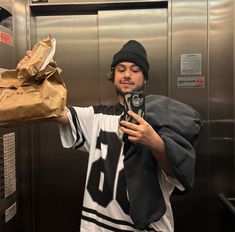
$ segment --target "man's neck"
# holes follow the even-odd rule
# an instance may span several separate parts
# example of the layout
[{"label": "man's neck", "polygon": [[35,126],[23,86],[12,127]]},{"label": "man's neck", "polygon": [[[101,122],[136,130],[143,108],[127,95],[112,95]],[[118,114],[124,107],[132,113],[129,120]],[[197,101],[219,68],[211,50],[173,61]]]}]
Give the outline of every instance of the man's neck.
[{"label": "man's neck", "polygon": [[118,99],[120,104],[123,105],[124,105],[124,97],[120,95],[118,95]]}]

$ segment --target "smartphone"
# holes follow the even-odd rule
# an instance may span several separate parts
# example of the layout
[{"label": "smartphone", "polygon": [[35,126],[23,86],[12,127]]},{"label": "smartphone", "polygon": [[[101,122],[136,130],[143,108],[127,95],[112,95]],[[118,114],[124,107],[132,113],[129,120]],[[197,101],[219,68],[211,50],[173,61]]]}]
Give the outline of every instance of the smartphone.
[{"label": "smartphone", "polygon": [[134,112],[143,118],[144,118],[145,110],[145,95],[143,91],[133,91],[135,92],[126,93],[124,97],[124,101],[125,113],[124,118],[125,120],[133,123],[137,123],[132,117],[127,114],[127,110],[128,112],[129,110]]}]

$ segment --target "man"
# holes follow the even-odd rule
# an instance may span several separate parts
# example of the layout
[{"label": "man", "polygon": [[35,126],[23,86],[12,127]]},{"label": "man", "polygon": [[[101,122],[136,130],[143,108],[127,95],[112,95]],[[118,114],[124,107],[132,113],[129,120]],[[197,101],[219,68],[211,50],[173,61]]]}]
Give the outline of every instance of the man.
[{"label": "man", "polygon": [[128,114],[136,120],[136,124],[122,120],[124,109],[124,97],[125,93],[143,89],[148,79],[149,66],[145,49],[140,43],[134,40],[130,40],[114,55],[111,67],[112,74],[110,79],[113,83],[118,97],[118,105],[111,106],[69,107],[62,117],[58,119],[60,127],[61,140],[64,147],[69,148],[82,149],[89,152],[89,158],[81,219],[81,226],[80,231],[156,231],[169,232],[174,231],[173,215],[169,198],[175,186],[182,191],[192,187],[194,179],[195,153],[194,146],[201,127],[200,117],[192,108],[184,104],[163,96],[146,96],[146,113],[145,120],[130,110]]}]

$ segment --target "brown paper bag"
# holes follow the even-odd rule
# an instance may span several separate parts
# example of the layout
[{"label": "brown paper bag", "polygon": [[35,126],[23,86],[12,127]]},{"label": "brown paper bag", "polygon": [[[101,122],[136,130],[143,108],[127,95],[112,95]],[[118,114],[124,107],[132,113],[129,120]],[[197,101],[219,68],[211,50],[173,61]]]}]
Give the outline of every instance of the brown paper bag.
[{"label": "brown paper bag", "polygon": [[56,46],[56,40],[49,35],[46,39],[44,39],[33,46],[30,57],[26,56],[20,61],[20,65],[18,68],[19,72],[19,76],[28,77],[36,76],[40,71],[44,70],[49,63],[50,63],[53,58],[55,52]]},{"label": "brown paper bag", "polygon": [[6,71],[1,74],[0,83],[0,125],[27,121],[32,120],[49,118],[53,117],[57,117],[61,115],[66,105],[67,93],[66,87],[59,73],[58,68],[53,67],[49,65],[43,71],[37,74],[37,78],[34,77],[30,78],[18,78],[18,70],[10,70]]}]

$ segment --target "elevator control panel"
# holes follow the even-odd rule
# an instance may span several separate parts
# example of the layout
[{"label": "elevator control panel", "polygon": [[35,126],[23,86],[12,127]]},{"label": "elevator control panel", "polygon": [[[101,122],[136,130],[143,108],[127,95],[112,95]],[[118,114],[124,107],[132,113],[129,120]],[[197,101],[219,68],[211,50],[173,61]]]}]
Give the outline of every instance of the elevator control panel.
[{"label": "elevator control panel", "polygon": [[6,223],[9,221],[16,215],[17,211],[17,204],[15,200],[14,199],[14,195],[13,195],[16,191],[16,153],[15,132],[10,132],[12,133],[1,134],[0,137],[0,211],[1,219],[3,219]]},{"label": "elevator control panel", "polygon": [[0,138],[0,197],[2,198],[6,198],[8,197],[16,191],[16,165],[15,144],[15,132],[11,132],[13,133],[3,134]]}]

